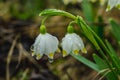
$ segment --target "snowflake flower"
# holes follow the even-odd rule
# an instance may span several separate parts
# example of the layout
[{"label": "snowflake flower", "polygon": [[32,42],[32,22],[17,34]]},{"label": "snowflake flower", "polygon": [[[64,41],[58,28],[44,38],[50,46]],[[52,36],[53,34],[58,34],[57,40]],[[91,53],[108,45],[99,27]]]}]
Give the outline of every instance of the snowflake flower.
[{"label": "snowflake flower", "polygon": [[35,55],[37,60],[41,58],[43,55],[47,55],[49,59],[53,59],[55,51],[57,51],[58,47],[58,45],[59,43],[57,38],[48,33],[47,34],[45,28],[44,30],[45,26],[43,24],[41,27],[41,30],[40,30],[42,33],[38,35],[38,36],[35,41],[33,45],[33,51],[32,56],[34,56]]},{"label": "snowflake flower", "polygon": [[62,45],[63,52],[62,50],[63,53],[63,57],[67,56],[68,54],[72,53],[77,55],[79,52],[80,49],[83,53],[87,53],[86,48],[85,48],[82,40],[77,34],[73,33],[72,28],[70,25],[68,28],[68,32],[62,40],[61,47]]}]

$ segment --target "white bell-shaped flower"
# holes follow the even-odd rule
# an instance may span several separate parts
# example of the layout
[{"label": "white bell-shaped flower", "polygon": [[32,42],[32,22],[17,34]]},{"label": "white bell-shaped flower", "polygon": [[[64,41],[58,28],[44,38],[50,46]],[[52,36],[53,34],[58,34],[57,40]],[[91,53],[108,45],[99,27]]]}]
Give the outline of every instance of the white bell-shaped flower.
[{"label": "white bell-shaped flower", "polygon": [[62,45],[63,52],[62,50],[63,54],[63,57],[67,56],[68,54],[72,53],[77,55],[79,52],[80,49],[83,53],[87,53],[86,48],[85,48],[82,40],[77,34],[73,33],[73,28],[70,24],[67,29],[67,33],[68,32],[62,40],[61,47]]},{"label": "white bell-shaped flower", "polygon": [[118,7],[116,8],[120,9],[120,0],[108,0],[108,5],[106,11],[108,11],[112,9],[114,7]]},{"label": "white bell-shaped flower", "polygon": [[50,34],[45,32],[44,27],[43,30],[41,30],[42,33],[38,35],[38,36],[35,41],[33,45],[33,47],[32,52],[33,50],[32,56],[34,56],[35,55],[37,60],[41,58],[44,54],[48,56],[49,59],[53,59],[55,51],[58,50],[58,43],[59,45],[58,39],[54,36],[53,36]]}]

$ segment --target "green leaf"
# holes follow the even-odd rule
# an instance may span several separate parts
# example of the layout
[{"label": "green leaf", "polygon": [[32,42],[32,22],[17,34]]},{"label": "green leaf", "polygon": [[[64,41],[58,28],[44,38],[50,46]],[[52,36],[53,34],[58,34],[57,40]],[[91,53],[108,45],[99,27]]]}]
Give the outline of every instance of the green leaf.
[{"label": "green leaf", "polygon": [[117,40],[120,46],[120,35],[119,37],[120,33],[120,28],[119,24],[116,23],[113,19],[109,19],[110,25],[111,23],[112,31],[113,34]]},{"label": "green leaf", "polygon": [[67,12],[61,10],[53,9],[45,9],[47,10],[43,10],[39,15],[40,16],[57,16],[55,15],[60,16],[65,16],[72,19],[76,19],[76,16],[73,15]]},{"label": "green leaf", "polygon": [[104,27],[103,20],[102,16],[98,16],[98,24],[99,22],[98,26],[96,26],[97,31],[96,31],[99,37],[102,38],[103,38],[104,32]]},{"label": "green leaf", "polygon": [[110,43],[106,40],[106,44],[110,52],[111,53],[108,53],[113,64],[116,69],[117,69],[118,73],[120,73],[120,61],[119,57],[112,47]]},{"label": "green leaf", "polygon": [[107,69],[108,67],[108,66],[105,60],[104,60],[95,54],[93,54],[93,58],[98,66],[100,70]]},{"label": "green leaf", "polygon": [[[103,41],[101,39],[84,21],[81,17],[78,16],[78,20],[77,20],[78,22],[77,23],[78,23],[79,27],[81,27],[84,33],[84,31],[87,38],[92,42],[96,49],[98,50],[105,61],[105,64],[108,66],[108,68],[112,72],[108,74],[112,74],[110,75],[111,78],[111,75],[113,75],[116,76],[117,74],[113,71],[113,68],[108,59],[107,59],[107,56],[105,55],[103,50],[105,50],[106,53],[109,53],[109,51],[108,48],[106,46]],[[117,77],[115,77],[115,80]],[[111,80],[112,78],[110,79]],[[90,38],[90,37],[92,37]],[[102,49],[104,49],[102,50]],[[98,61],[100,61],[98,60]],[[102,60],[101,60],[102,61]],[[101,62],[102,63],[102,62]],[[102,65],[102,64],[101,64]],[[109,76],[109,75],[108,75]],[[109,77],[108,77],[109,78]],[[114,79],[113,80],[114,80]]]},{"label": "green leaf", "polygon": [[77,22],[79,26],[82,30],[85,35],[92,43],[96,48],[98,51],[100,49],[98,44],[95,39],[92,33],[89,29],[91,29],[84,21],[82,18],[83,17],[77,16]]},{"label": "green leaf", "polygon": [[93,17],[93,12],[91,3],[87,0],[83,0],[82,5],[83,12],[85,17],[88,22],[93,22],[94,18]]},{"label": "green leaf", "polygon": [[91,61],[87,59],[80,55],[74,55],[73,53],[69,54],[79,61],[86,65],[92,69],[96,71],[99,71],[99,69],[97,65]]},{"label": "green leaf", "polygon": [[95,54],[93,54],[93,57],[96,63],[101,71],[107,69],[109,69],[110,71],[108,74],[104,73],[103,72],[103,76],[106,76],[108,80],[118,80],[117,76],[113,73],[114,72],[110,70],[110,69],[105,60],[104,60]]}]

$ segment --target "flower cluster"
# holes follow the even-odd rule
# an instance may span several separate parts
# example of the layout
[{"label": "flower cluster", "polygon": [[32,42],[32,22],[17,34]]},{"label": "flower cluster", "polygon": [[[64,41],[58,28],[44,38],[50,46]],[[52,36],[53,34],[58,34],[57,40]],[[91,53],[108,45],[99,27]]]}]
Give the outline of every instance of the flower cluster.
[{"label": "flower cluster", "polygon": [[[41,25],[40,30],[41,33],[39,34],[35,41],[33,45],[33,50],[32,48],[33,53],[32,51],[32,56],[36,56],[36,59],[39,60],[43,55],[47,55],[50,60],[53,60],[55,52],[58,50],[59,41],[58,40],[55,36],[53,36],[50,34],[46,32],[46,27],[43,25]],[[64,57],[71,53],[75,54],[76,55],[78,54],[80,50],[84,53],[88,53],[87,52],[85,48],[82,40],[78,35],[73,32],[73,28],[72,26],[68,26],[67,30],[67,34],[65,36],[62,40],[62,44],[61,42],[63,57]]]}]

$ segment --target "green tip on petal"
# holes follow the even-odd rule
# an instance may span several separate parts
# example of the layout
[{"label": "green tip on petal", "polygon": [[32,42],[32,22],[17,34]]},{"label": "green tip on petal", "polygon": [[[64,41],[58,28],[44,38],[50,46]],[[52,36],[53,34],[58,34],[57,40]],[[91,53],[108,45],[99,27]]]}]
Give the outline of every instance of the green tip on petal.
[{"label": "green tip on petal", "polygon": [[69,33],[73,33],[74,31],[73,26],[69,25],[67,28],[67,32]]},{"label": "green tip on petal", "polygon": [[63,53],[63,57],[66,57],[68,55],[66,51],[64,50],[61,52]]},{"label": "green tip on petal", "polygon": [[109,6],[111,5],[108,5],[106,11],[109,11],[111,7]]},{"label": "green tip on petal", "polygon": [[42,57],[39,52],[36,56],[36,59],[38,60]]},{"label": "green tip on petal", "polygon": [[41,34],[45,34],[47,31],[45,25],[41,25],[40,28],[40,32]]},{"label": "green tip on petal", "polygon": [[56,52],[60,53],[62,51],[58,48]]},{"label": "green tip on petal", "polygon": [[86,48],[83,48],[81,51],[86,54],[87,52]]},{"label": "green tip on petal", "polygon": [[32,52],[32,56],[35,56],[35,52]]},{"label": "green tip on petal", "polygon": [[80,54],[79,53],[79,50],[75,50],[72,52],[76,55]]},{"label": "green tip on petal", "polygon": [[120,5],[119,3],[116,7],[119,9],[120,9]]},{"label": "green tip on petal", "polygon": [[48,56],[50,59],[53,59],[54,55],[54,53],[49,53]]}]

